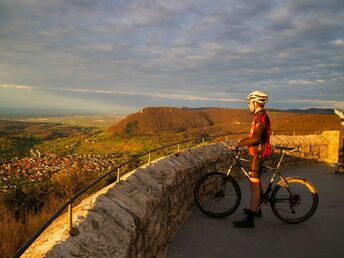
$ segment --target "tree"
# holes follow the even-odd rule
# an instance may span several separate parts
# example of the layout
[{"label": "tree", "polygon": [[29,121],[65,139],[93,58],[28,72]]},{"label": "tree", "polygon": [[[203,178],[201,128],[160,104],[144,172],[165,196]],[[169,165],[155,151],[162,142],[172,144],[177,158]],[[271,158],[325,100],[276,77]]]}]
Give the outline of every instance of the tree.
[{"label": "tree", "polygon": [[133,121],[129,121],[126,126],[125,129],[125,133],[130,134],[131,134],[136,130],[138,126],[138,122],[135,120]]}]

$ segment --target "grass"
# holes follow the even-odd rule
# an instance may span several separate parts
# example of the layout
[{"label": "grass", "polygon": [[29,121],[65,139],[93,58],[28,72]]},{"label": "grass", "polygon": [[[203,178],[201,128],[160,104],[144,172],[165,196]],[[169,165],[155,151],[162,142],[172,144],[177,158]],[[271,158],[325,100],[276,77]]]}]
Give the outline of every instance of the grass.
[{"label": "grass", "polygon": [[10,257],[26,242],[51,215],[65,202],[56,198],[49,198],[49,200],[39,213],[36,213],[32,211],[27,213],[23,218],[17,219],[13,213],[2,203],[0,205],[0,216],[1,220],[0,227],[0,257]]},{"label": "grass", "polygon": [[[77,168],[70,168],[55,174],[48,180],[39,184],[32,184],[26,185],[26,188],[14,190],[12,195],[7,193],[7,195],[3,193],[0,205],[0,217],[1,221],[0,228],[0,257],[10,257],[38,230],[40,226],[44,224],[65,202],[71,196],[100,175],[94,173],[84,172]],[[103,187],[107,183],[105,180],[82,197],[86,197]],[[43,200],[36,197],[41,195],[43,189],[46,193]],[[18,202],[18,200],[27,201],[27,203]],[[37,199],[39,203],[31,201]],[[82,200],[80,197],[76,204]]]}]

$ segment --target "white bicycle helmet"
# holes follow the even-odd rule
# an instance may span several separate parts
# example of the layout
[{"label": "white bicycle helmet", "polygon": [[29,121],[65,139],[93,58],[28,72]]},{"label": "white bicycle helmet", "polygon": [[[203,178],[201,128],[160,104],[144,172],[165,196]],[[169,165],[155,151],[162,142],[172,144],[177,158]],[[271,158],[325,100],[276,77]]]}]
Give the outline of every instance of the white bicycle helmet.
[{"label": "white bicycle helmet", "polygon": [[254,91],[252,92],[248,95],[246,99],[249,101],[255,101],[259,103],[263,104],[267,103],[268,99],[268,95],[265,93],[261,91]]}]

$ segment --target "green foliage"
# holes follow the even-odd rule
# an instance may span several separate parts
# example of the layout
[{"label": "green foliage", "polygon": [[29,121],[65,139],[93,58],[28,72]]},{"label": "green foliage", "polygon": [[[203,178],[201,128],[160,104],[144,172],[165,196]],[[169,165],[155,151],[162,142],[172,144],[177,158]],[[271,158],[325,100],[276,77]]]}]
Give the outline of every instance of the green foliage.
[{"label": "green foliage", "polygon": [[29,149],[36,145],[36,144],[40,142],[40,140],[32,138],[22,137],[12,137],[8,136],[0,135],[0,162],[3,162],[7,160],[12,158],[17,157],[27,156],[29,153]]},{"label": "green foliage", "polygon": [[23,217],[27,212],[32,211],[38,211],[43,204],[45,199],[48,197],[53,188],[53,186],[50,180],[46,180],[38,182],[28,182],[27,180],[18,178],[8,182],[6,182],[6,188],[2,192],[0,196],[1,200],[5,203],[16,216],[17,217]]},{"label": "green foliage", "polygon": [[138,126],[138,122],[135,120],[131,121],[129,121],[126,126],[124,130],[126,132],[124,133],[131,134],[136,130]]},{"label": "green foliage", "polygon": [[78,167],[72,167],[58,173],[52,177],[53,192],[55,196],[57,196],[62,199],[67,199],[87,185],[93,180],[99,176],[100,174],[88,171],[83,171]]}]

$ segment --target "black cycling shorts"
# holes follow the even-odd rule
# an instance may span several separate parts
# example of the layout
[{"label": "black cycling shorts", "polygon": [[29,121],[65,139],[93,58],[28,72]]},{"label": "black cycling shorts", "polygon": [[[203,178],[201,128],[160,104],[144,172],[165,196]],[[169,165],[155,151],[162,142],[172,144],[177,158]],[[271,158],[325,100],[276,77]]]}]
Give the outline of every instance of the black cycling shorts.
[{"label": "black cycling shorts", "polygon": [[266,157],[263,158],[259,156],[250,156],[250,168],[249,166],[250,173],[250,177],[253,178],[260,178],[261,174],[261,170],[262,165],[266,158]]}]

